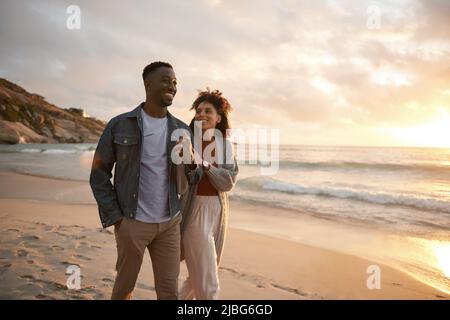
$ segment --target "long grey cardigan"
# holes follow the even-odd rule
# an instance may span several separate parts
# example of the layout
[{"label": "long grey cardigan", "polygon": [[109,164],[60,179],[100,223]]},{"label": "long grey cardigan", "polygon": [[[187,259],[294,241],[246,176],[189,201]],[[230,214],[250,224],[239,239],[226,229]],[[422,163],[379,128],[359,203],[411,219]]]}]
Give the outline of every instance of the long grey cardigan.
[{"label": "long grey cardigan", "polygon": [[[186,173],[187,181],[189,186],[188,191],[181,196],[181,210],[182,214],[181,231],[181,239],[183,239],[183,234],[191,216],[193,200],[197,193],[198,184],[204,173],[206,173],[212,185],[216,188],[221,206],[221,217],[219,226],[217,232],[217,237],[215,242],[217,257],[217,264],[219,265],[222,255],[226,235],[229,211],[229,203],[228,192],[234,187],[239,169],[235,158],[233,154],[233,149],[229,140],[225,140],[225,150],[229,152],[216,152],[216,162],[218,167],[211,165],[209,170],[204,171],[202,166],[198,165],[195,169],[191,170],[186,166]],[[184,260],[183,240],[181,242],[181,260]],[[218,159],[222,154],[222,162]]]}]

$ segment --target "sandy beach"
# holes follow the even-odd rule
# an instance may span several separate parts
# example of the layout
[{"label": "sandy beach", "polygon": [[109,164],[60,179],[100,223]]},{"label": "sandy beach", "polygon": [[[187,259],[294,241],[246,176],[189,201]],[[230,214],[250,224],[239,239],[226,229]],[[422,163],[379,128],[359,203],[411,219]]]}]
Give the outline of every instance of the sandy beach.
[{"label": "sandy beach", "polygon": [[[1,221],[0,252],[0,299],[109,299],[114,281],[116,252],[114,236],[111,229],[101,229],[96,206],[87,182],[52,179],[0,171],[0,217]],[[257,214],[264,218],[269,208],[232,200],[230,227],[220,272],[221,286],[221,299],[450,299],[449,295],[431,287],[400,271],[387,266],[382,266],[381,289],[369,290],[366,285],[367,277],[366,269],[375,262],[363,258],[284,239],[275,236],[243,230]],[[135,290],[134,299],[155,299],[150,256],[146,255]],[[81,290],[68,290],[66,286],[66,268],[70,265],[79,265],[81,272]],[[180,281],[186,277],[186,267],[182,262]],[[302,220],[298,221],[297,229],[302,227]]]}]

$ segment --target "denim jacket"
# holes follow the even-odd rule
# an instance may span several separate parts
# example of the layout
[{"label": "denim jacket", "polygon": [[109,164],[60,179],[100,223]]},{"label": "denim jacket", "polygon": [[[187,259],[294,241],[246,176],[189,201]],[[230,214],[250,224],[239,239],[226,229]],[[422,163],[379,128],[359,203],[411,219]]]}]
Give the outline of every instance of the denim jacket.
[{"label": "denim jacket", "polygon": [[[143,129],[141,111],[143,103],[131,111],[117,116],[109,121],[98,143],[93,160],[90,178],[90,184],[97,203],[101,222],[104,228],[111,226],[124,217],[135,219],[138,203],[139,179],[140,171],[142,136]],[[168,133],[167,138],[167,154],[169,185],[169,211],[172,218],[180,212],[180,195],[185,191],[177,189],[182,188],[185,171],[183,165],[174,165],[171,160],[171,151],[177,142],[171,140],[172,132],[177,129],[184,129],[192,136],[190,129],[186,124],[173,116],[168,111],[167,116]],[[111,183],[112,171],[114,164],[114,183]]]}]

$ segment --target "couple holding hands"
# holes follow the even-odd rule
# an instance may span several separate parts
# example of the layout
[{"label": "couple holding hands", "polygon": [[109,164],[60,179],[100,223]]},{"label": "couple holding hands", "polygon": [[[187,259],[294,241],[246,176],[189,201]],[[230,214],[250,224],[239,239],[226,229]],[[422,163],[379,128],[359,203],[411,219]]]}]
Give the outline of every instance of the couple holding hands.
[{"label": "couple holding hands", "polygon": [[[226,235],[229,210],[228,192],[235,186],[238,168],[227,133],[230,128],[229,117],[232,107],[219,91],[201,91],[191,107],[195,114],[189,126],[169,113],[167,109],[172,103],[177,90],[175,72],[169,63],[157,61],[145,67],[142,74],[146,93],[146,100],[133,110],[115,117],[107,124],[96,148],[90,176],[90,184],[98,206],[101,224],[105,228],[113,225],[117,249],[116,277],[111,299],[130,299],[143,261],[145,249],[149,251],[153,269],[157,299],[218,299],[220,290],[218,272]],[[181,260],[185,260],[189,275],[182,285],[177,286]],[[186,132],[178,142],[171,139],[179,132]],[[190,142],[201,136],[194,145]]]}]

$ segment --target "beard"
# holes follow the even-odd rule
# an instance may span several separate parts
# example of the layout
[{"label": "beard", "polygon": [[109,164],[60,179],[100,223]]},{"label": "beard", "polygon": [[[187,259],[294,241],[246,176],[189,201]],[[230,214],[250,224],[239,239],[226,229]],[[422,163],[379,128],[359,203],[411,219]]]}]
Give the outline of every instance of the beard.
[{"label": "beard", "polygon": [[172,100],[170,100],[162,98],[160,102],[161,107],[167,107],[171,105],[172,105]]},{"label": "beard", "polygon": [[167,98],[163,96],[161,96],[160,101],[160,106],[163,107],[167,107],[171,105],[172,105],[173,99]]}]

